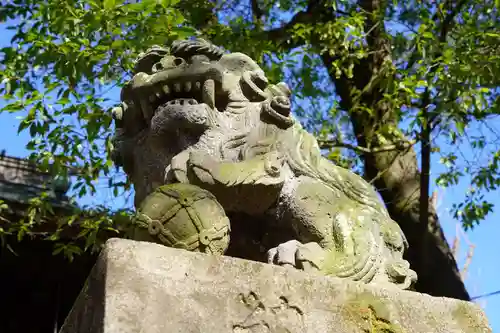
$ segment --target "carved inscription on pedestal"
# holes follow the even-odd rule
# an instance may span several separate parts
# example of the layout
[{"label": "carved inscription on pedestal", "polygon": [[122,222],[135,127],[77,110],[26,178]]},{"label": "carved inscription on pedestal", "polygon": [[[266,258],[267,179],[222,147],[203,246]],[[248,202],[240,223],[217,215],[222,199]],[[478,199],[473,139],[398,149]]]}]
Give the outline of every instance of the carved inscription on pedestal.
[{"label": "carved inscription on pedestal", "polygon": [[304,314],[300,307],[294,304],[285,296],[281,296],[271,304],[262,300],[257,293],[252,291],[247,294],[238,294],[238,302],[247,309],[248,315],[238,322],[232,325],[233,333],[288,333],[303,332],[304,328],[303,319]]}]

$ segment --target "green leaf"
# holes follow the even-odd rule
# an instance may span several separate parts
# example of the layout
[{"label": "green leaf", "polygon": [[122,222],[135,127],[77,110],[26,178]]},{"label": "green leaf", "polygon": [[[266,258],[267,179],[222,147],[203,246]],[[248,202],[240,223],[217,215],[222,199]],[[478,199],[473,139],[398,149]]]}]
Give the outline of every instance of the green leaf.
[{"label": "green leaf", "polygon": [[105,10],[109,10],[115,7],[116,1],[117,0],[103,0],[103,6]]},{"label": "green leaf", "polygon": [[465,127],[465,123],[461,122],[457,122],[455,123],[456,125],[457,132],[460,136],[464,135]]},{"label": "green leaf", "polygon": [[[341,138],[343,142],[365,142],[367,146],[397,142],[403,134],[418,140],[417,128],[428,120],[416,111],[421,109],[423,92],[429,84],[432,124],[433,152],[439,151],[446,171],[436,180],[443,186],[452,186],[468,178],[478,194],[496,190],[500,185],[498,161],[494,157],[494,133],[484,133],[487,125],[493,128],[500,113],[500,71],[498,13],[488,2],[471,2],[459,13],[460,24],[453,24],[443,45],[437,43],[443,22],[438,9],[446,13],[447,9],[442,2],[430,6],[428,2],[415,1],[399,6],[390,6],[377,17],[378,24],[388,27],[384,34],[378,34],[378,26],[368,28],[367,12],[354,10],[347,1],[332,1],[339,12],[335,19],[301,20],[286,34],[271,34],[272,38],[263,38],[263,31],[288,24],[291,15],[306,11],[306,1],[259,1],[263,13],[262,24],[255,23],[251,10],[235,11],[234,6],[217,6],[214,1],[146,0],[142,1],[84,0],[80,1],[30,1],[2,8],[0,16],[13,36],[11,45],[0,50],[0,95],[4,103],[0,110],[14,113],[19,122],[18,131],[30,136],[26,147],[43,169],[55,168],[59,172],[71,165],[78,167],[69,196],[75,203],[98,190],[108,193],[101,176],[123,178],[123,173],[114,172],[107,156],[111,150],[108,143],[113,131],[111,118],[101,112],[120,99],[117,88],[130,79],[136,57],[154,43],[162,45],[176,39],[199,35],[228,50],[246,53],[259,64],[272,84],[283,80],[291,87],[293,111],[304,127],[322,139]],[[322,152],[337,164],[357,172],[365,167],[376,174],[384,172],[383,162],[375,165],[357,151],[333,148]],[[477,225],[492,208],[473,194],[459,202],[463,225]],[[88,249],[94,230],[107,227],[106,222],[114,210],[106,206],[87,219],[90,232],[81,237]],[[37,221],[32,213],[13,225],[12,234],[24,238],[32,232],[26,220]],[[109,182],[113,195],[123,196],[131,194],[130,181]],[[470,144],[471,156],[490,156],[486,162],[453,155],[465,143]],[[53,236],[52,241],[62,243],[64,254],[72,258],[79,252],[70,239],[63,242]],[[72,211],[61,228],[74,227],[83,218]],[[50,208],[36,207],[50,214]],[[463,165],[475,165],[465,171]],[[377,41],[366,37],[377,36]],[[397,189],[404,184],[394,184]]]},{"label": "green leaf", "polygon": [[173,27],[172,29],[172,33],[176,35],[178,39],[184,39],[195,35],[196,31],[194,28],[186,26],[181,26],[179,27]]},{"label": "green leaf", "polygon": [[435,36],[432,32],[428,31],[425,31],[422,35],[424,38],[433,39],[435,38]]},{"label": "green leaf", "polygon": [[91,247],[95,245],[97,237],[97,230],[93,230],[93,231],[89,233],[89,234],[86,238],[85,246],[84,248],[86,252],[90,247]]}]

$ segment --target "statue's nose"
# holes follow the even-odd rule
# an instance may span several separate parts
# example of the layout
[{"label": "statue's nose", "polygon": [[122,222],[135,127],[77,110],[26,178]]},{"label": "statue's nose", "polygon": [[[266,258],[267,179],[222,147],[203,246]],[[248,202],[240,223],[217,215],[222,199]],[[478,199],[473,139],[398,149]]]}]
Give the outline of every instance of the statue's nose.
[{"label": "statue's nose", "polygon": [[158,62],[153,65],[153,73],[165,70],[172,69],[179,67],[185,66],[187,62],[183,59],[178,57],[170,56],[165,56]]}]

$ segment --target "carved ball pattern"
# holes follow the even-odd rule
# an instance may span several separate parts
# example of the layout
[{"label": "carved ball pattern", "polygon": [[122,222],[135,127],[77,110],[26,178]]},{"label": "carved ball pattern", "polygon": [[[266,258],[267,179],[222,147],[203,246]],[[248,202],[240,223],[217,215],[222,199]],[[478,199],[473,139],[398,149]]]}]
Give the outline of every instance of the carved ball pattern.
[{"label": "carved ball pattern", "polygon": [[229,244],[230,223],[222,207],[211,193],[194,185],[177,183],[161,186],[143,200],[134,219],[136,227],[133,239],[160,243],[167,246],[200,252],[215,254],[224,254]]}]

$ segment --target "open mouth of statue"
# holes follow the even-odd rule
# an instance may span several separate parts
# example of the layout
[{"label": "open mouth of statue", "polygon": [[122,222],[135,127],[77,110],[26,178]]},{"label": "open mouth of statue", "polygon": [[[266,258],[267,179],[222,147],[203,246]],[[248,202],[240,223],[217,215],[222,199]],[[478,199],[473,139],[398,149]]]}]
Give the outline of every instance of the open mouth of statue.
[{"label": "open mouth of statue", "polygon": [[195,67],[179,68],[160,72],[150,75],[143,73],[136,74],[132,80],[130,87],[137,102],[139,103],[145,117],[150,119],[159,108],[168,105],[190,105],[205,104],[212,109],[216,109],[216,100],[221,98],[216,98],[217,91],[222,92],[221,81],[222,83],[222,70],[212,65],[200,65]]},{"label": "open mouth of statue", "polygon": [[212,109],[215,109],[215,84],[213,80],[209,79],[203,82],[198,81],[194,82],[187,81],[185,82],[178,82],[171,84],[165,84],[153,87],[152,91],[147,95],[141,98],[140,99],[140,105],[143,112],[146,116],[151,116],[161,107],[172,105],[195,105],[204,103]]}]

